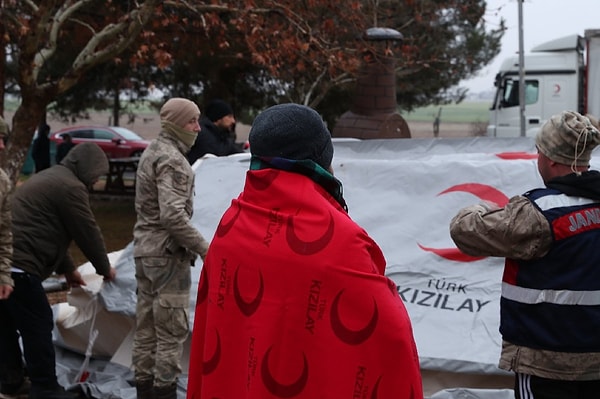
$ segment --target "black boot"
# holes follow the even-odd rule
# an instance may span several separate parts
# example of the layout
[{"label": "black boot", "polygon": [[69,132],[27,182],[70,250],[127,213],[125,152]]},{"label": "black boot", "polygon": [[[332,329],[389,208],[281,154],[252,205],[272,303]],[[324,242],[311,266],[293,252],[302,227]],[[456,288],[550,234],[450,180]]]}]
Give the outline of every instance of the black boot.
[{"label": "black boot", "polygon": [[156,387],[154,389],[154,399],[177,399],[177,385],[178,384],[174,383],[168,386]]},{"label": "black boot", "polygon": [[155,399],[154,392],[153,384],[153,380],[138,380],[140,381],[136,381],[136,387],[137,399]]},{"label": "black boot", "polygon": [[14,398],[27,397],[30,390],[31,385],[28,379],[24,378],[21,382],[15,383],[5,383],[7,382],[0,383],[0,398]]},{"label": "black boot", "polygon": [[28,398],[31,399],[78,399],[79,395],[76,393],[66,391],[63,387],[59,385],[51,386],[40,387],[32,384],[29,394]]}]

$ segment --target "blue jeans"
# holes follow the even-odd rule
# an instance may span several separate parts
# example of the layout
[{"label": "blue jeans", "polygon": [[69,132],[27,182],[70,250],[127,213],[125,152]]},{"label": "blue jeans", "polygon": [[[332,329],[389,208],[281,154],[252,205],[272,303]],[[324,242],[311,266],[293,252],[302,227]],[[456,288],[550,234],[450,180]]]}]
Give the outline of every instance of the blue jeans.
[{"label": "blue jeans", "polygon": [[41,278],[27,273],[18,273],[12,272],[12,277],[15,283],[14,290],[7,300],[0,300],[0,382],[7,383],[17,383],[22,380],[25,372],[23,362],[23,358],[19,342],[19,336],[22,339],[26,369],[32,385],[40,387],[56,387],[57,383],[54,346],[52,340],[52,332],[54,324],[52,311],[42,284]]}]

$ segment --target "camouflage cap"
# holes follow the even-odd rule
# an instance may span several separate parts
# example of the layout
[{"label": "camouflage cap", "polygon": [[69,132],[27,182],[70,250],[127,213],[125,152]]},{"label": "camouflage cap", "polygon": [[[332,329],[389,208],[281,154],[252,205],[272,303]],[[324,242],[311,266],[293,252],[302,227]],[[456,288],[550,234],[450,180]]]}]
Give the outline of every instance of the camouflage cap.
[{"label": "camouflage cap", "polygon": [[589,165],[592,151],[600,142],[600,133],[597,128],[593,125],[589,118],[573,111],[563,111],[562,113],[554,115],[542,126],[535,139],[538,150],[550,159],[561,164],[576,166],[584,166]]},{"label": "camouflage cap", "polygon": [[600,121],[594,116],[590,114],[586,114],[586,116],[590,121],[594,127],[600,131]]}]

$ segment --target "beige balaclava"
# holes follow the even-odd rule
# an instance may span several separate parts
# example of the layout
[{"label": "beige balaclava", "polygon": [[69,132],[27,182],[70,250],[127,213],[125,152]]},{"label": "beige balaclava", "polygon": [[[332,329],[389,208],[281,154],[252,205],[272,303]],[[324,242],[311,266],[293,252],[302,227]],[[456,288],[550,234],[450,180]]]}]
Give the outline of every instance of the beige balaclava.
[{"label": "beige balaclava", "polygon": [[171,98],[163,105],[160,111],[161,127],[166,131],[171,134],[186,145],[186,146],[191,148],[195,141],[198,133],[184,129],[183,127],[193,118],[199,118],[200,114],[200,111],[198,107],[193,101],[183,98]]}]

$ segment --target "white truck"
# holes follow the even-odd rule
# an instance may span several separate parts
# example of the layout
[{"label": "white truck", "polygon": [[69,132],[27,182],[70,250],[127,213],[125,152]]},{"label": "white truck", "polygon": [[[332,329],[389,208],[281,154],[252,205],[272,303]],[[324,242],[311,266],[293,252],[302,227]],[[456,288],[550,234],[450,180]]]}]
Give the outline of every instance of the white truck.
[{"label": "white truck", "polygon": [[[530,53],[524,55],[525,98],[525,136],[534,136],[543,123],[553,115],[564,110],[573,110],[600,118],[600,29],[585,30],[583,38],[577,34],[553,40],[534,47]],[[490,112],[490,118],[486,134],[492,137],[516,137],[521,135],[521,119],[519,97],[519,57],[515,55],[506,59],[502,64],[494,83],[497,89]]]}]

